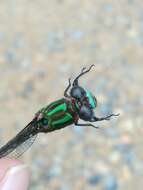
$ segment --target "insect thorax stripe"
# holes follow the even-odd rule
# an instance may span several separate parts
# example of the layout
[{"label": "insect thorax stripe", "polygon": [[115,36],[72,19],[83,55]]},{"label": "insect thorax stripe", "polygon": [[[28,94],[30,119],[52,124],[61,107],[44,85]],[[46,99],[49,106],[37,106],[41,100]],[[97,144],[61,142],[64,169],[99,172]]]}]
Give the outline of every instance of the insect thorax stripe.
[{"label": "insect thorax stripe", "polygon": [[62,118],[52,122],[53,125],[60,125],[65,123],[70,120],[72,120],[72,116],[68,113],[66,113]]},{"label": "insect thorax stripe", "polygon": [[48,116],[50,116],[55,113],[61,110],[66,111],[67,108],[65,103],[61,104],[53,109],[49,112],[48,111]]}]

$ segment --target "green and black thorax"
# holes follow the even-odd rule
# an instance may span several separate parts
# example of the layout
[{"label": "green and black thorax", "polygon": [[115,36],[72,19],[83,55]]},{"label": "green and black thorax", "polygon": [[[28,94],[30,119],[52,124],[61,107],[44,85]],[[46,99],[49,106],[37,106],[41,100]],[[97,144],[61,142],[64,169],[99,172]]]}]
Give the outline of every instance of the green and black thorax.
[{"label": "green and black thorax", "polygon": [[36,114],[37,120],[38,122],[39,120],[39,125],[43,126],[44,131],[42,132],[49,132],[63,128],[78,121],[79,117],[77,113],[76,107],[76,103],[73,98],[69,99],[68,99],[64,97],[60,99],[53,102],[47,106],[43,108]]}]

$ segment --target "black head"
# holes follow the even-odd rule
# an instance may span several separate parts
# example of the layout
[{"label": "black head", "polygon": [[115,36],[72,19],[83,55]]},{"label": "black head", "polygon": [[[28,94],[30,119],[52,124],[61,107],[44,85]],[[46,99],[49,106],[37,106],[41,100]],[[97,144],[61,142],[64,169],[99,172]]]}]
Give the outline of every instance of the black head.
[{"label": "black head", "polygon": [[81,76],[90,71],[93,66],[92,64],[89,69],[86,70],[85,68],[82,69],[80,74],[76,77],[72,84],[72,87],[70,91],[70,95],[71,96],[67,95],[67,91],[70,87],[71,86],[71,82],[69,79],[69,85],[65,91],[65,96],[69,98],[73,98],[75,100],[76,104],[77,113],[78,113],[80,118],[86,121],[90,121],[93,116],[93,109],[96,107],[97,103],[95,96],[93,96],[91,92],[85,89],[78,84],[78,80]]},{"label": "black head", "polygon": [[[84,68],[82,69],[80,74],[77,76],[73,82],[74,83],[71,83],[71,79],[69,79],[69,84],[67,88],[66,88],[64,92],[64,96],[68,98],[72,103],[72,104],[75,109],[74,111],[79,115],[79,118],[83,120],[92,122],[104,120],[108,120],[113,116],[117,116],[120,114],[111,114],[105,117],[97,118],[94,114],[94,109],[97,105],[97,101],[94,95],[89,91],[80,86],[79,87],[78,80],[79,78],[86,73],[88,73],[94,65],[91,65],[89,68],[89,69]],[[91,123],[87,125],[92,127],[97,128],[97,127],[93,125]],[[73,86],[72,87],[70,91],[70,95],[68,95],[68,91],[71,86]],[[85,124],[80,124],[77,126],[85,126]]]}]

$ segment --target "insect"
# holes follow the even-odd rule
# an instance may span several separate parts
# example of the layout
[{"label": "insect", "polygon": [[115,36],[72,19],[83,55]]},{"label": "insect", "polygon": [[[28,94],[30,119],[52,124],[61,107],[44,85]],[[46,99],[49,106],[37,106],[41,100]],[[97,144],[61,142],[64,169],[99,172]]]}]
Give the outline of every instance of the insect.
[{"label": "insect", "polygon": [[[83,76],[85,74],[89,72],[94,65],[91,65],[87,70],[84,66],[81,71],[79,75],[71,82],[71,80],[69,77],[69,83],[67,87],[64,92],[64,97],[60,99],[55,101],[39,110],[35,115],[35,116],[31,122],[22,130],[11,140],[6,144],[2,147],[0,149],[0,158],[4,157],[8,155],[9,155],[16,158],[23,154],[28,148],[32,145],[36,138],[38,133],[47,133],[64,128],[72,124],[76,125],[77,126],[90,126],[95,128],[99,128],[92,123],[99,121],[108,120],[113,116],[117,116],[120,114],[111,114],[105,117],[100,117],[100,118],[95,116],[94,110],[97,105],[97,101],[94,95],[89,91],[85,89],[81,86],[79,84],[79,78]],[[83,120],[86,122],[84,123],[79,123],[79,119]]]}]

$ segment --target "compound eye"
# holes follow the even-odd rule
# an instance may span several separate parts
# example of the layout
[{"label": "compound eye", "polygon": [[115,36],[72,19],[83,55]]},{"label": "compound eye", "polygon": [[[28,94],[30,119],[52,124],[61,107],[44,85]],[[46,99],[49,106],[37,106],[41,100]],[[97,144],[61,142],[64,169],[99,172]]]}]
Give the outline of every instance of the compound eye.
[{"label": "compound eye", "polygon": [[93,114],[92,110],[88,107],[84,105],[82,106],[81,107],[79,111],[79,117],[84,120],[86,121],[90,121],[93,115]]},{"label": "compound eye", "polygon": [[82,87],[76,86],[77,87],[73,87],[70,92],[71,96],[76,99],[80,99],[85,96],[86,92],[85,94],[85,91]]}]

